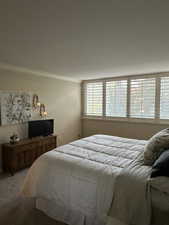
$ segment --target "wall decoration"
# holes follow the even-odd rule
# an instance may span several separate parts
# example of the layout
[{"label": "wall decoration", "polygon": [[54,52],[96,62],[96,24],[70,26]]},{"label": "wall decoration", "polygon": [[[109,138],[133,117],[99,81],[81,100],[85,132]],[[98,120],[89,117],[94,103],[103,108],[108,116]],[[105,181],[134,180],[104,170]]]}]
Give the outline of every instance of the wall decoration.
[{"label": "wall decoration", "polygon": [[1,92],[0,96],[1,98],[1,125],[4,125],[21,123],[25,122],[31,119],[32,113],[32,97],[30,94],[22,92],[6,93],[8,92]]},{"label": "wall decoration", "polygon": [[40,107],[40,116],[42,117],[46,117],[47,115],[46,108],[44,104],[41,104]]},{"label": "wall decoration", "polygon": [[44,117],[48,116],[46,115],[48,114],[46,110],[46,106],[44,104],[39,102],[39,97],[36,93],[35,95],[34,93],[32,101],[32,105],[33,111],[39,111],[39,114],[41,118]]},{"label": "wall decoration", "polygon": [[32,105],[34,110],[36,110],[40,107],[41,103],[39,102],[39,98],[37,94],[34,94],[33,96]]}]

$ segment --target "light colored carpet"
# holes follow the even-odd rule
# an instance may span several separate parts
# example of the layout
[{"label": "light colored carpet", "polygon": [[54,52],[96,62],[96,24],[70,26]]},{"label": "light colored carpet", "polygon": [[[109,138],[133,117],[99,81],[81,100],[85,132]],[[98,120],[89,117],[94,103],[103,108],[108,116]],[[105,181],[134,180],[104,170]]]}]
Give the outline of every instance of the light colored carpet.
[{"label": "light colored carpet", "polygon": [[26,175],[27,171],[28,170],[24,170],[22,171],[17,173],[13,176],[7,175],[0,175],[0,224],[5,225],[63,225],[63,223],[59,222],[56,221],[46,216],[46,215],[35,208],[35,203],[33,200],[20,197],[19,194],[20,188]]}]

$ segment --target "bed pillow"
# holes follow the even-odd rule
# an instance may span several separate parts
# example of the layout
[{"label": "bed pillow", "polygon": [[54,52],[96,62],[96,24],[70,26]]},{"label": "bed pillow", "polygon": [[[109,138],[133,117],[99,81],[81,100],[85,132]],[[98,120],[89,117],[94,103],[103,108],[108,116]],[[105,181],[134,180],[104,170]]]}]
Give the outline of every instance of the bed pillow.
[{"label": "bed pillow", "polygon": [[167,150],[163,152],[155,162],[152,167],[152,170],[151,177],[164,176],[165,176],[169,177],[169,150]]},{"label": "bed pillow", "polygon": [[152,137],[148,142],[145,147],[144,156],[144,163],[147,165],[152,165],[155,161],[160,155],[164,150],[169,149],[169,128],[168,128],[159,132]]}]

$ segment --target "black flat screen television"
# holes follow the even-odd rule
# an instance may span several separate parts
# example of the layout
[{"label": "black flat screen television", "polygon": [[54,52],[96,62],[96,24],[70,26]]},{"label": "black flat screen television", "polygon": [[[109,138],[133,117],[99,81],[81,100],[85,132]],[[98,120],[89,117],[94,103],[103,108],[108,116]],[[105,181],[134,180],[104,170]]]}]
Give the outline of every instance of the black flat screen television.
[{"label": "black flat screen television", "polygon": [[31,138],[41,136],[48,136],[53,134],[54,130],[54,120],[52,119],[48,119],[50,120],[43,120],[29,121],[28,124],[28,132],[29,138]]}]

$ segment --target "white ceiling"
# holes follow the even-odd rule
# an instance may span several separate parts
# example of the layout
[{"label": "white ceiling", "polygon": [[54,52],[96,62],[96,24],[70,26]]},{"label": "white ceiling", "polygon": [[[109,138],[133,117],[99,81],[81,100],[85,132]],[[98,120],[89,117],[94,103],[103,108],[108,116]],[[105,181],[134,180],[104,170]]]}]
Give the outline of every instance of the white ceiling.
[{"label": "white ceiling", "polygon": [[86,79],[133,74],[167,71],[169,70],[169,1],[157,0],[11,0],[0,0],[0,62],[33,70],[43,71],[60,76],[78,79]]}]

